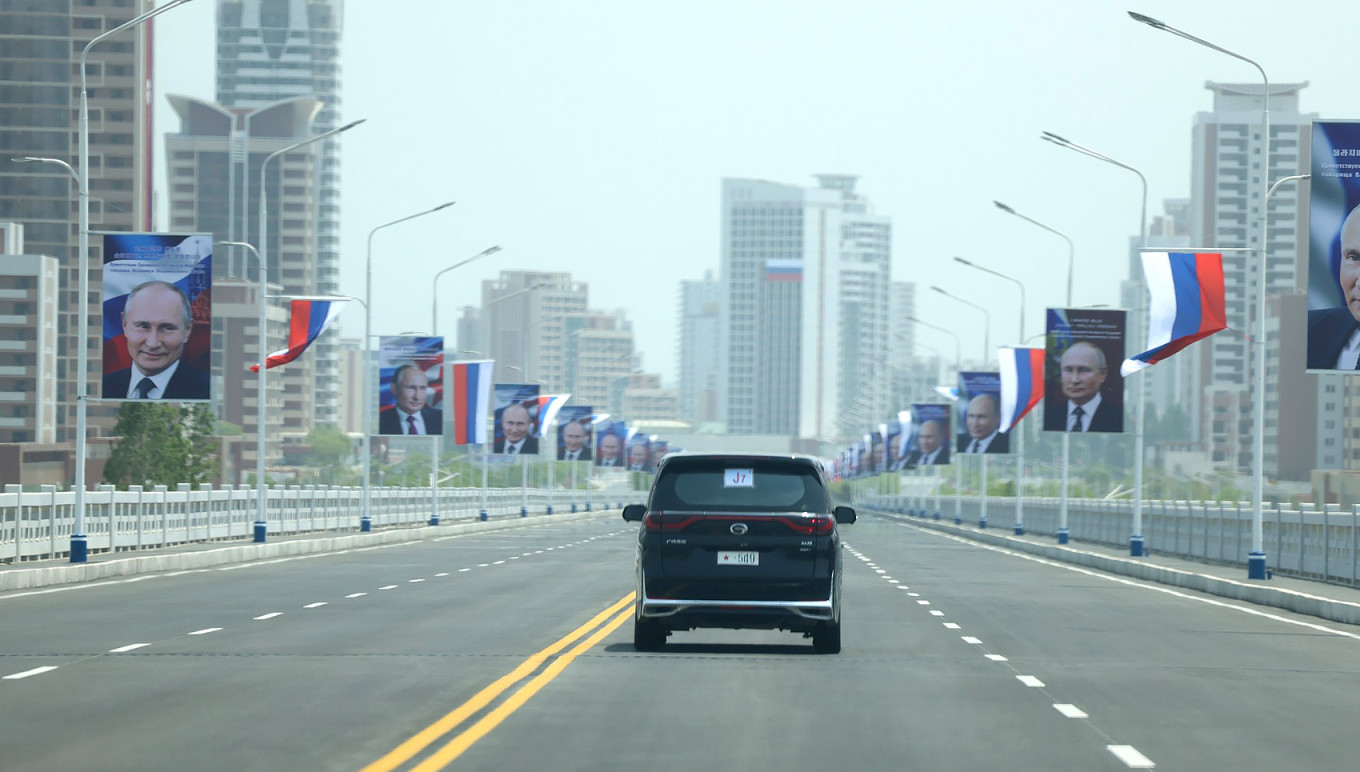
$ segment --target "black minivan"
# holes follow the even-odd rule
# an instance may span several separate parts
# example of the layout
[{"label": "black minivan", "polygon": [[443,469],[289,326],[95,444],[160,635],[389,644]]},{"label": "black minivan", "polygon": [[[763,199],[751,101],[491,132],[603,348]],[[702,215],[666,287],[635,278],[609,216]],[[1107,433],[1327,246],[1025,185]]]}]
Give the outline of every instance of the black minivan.
[{"label": "black minivan", "polygon": [[647,504],[624,507],[623,519],[640,523],[637,548],[634,647],[643,652],[661,648],[671,631],[710,628],[789,630],[811,638],[816,653],[838,653],[841,648],[841,546],[836,526],[855,522],[855,510],[846,506],[833,507],[820,460],[807,456],[679,453],[665,457],[658,468]]}]

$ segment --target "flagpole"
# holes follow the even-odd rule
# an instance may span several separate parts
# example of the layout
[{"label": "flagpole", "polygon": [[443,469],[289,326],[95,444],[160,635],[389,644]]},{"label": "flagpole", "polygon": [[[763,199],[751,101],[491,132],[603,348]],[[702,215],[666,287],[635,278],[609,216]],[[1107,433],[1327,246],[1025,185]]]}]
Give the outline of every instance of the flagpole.
[{"label": "flagpole", "polygon": [[440,525],[438,498],[439,476],[440,434],[432,434],[432,447],[431,480],[432,497],[431,502],[431,517],[428,525],[435,526]]},{"label": "flagpole", "polygon": [[487,443],[481,443],[482,465],[481,506],[479,516],[480,521],[487,521],[489,513],[488,510],[488,498],[489,454],[486,447]]}]

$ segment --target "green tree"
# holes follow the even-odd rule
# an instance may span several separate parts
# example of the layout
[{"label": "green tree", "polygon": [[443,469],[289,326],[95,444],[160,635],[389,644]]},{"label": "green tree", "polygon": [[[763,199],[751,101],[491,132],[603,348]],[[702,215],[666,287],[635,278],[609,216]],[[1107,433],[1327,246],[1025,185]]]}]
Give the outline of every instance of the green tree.
[{"label": "green tree", "polygon": [[217,439],[214,434],[215,418],[210,408],[203,404],[180,405],[146,401],[125,403],[120,409],[114,433],[117,437],[104,471],[104,481],[122,488],[135,484],[174,486],[181,483],[196,485],[212,481],[217,465]]},{"label": "green tree", "polygon": [[311,449],[309,460],[312,466],[316,467],[318,480],[324,484],[349,484],[355,476],[350,469],[349,461],[353,454],[353,446],[349,437],[335,425],[315,425],[308,435],[308,443]]}]

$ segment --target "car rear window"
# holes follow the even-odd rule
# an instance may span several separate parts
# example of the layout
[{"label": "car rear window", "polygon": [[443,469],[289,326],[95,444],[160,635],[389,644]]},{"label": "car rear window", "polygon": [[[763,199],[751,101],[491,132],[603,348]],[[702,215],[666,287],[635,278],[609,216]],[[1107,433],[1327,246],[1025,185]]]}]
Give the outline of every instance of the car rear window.
[{"label": "car rear window", "polygon": [[[741,459],[732,461],[672,464],[659,475],[652,493],[652,508],[661,510],[829,512],[827,493],[815,471],[796,464],[760,462]],[[735,484],[728,478],[737,470],[749,470],[749,478]]]}]

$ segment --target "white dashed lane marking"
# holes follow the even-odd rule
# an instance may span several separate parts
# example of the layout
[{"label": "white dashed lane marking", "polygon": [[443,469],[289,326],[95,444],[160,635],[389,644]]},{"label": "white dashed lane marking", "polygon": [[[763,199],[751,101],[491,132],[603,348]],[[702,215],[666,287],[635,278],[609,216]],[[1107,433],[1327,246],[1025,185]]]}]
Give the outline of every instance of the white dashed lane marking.
[{"label": "white dashed lane marking", "polygon": [[122,653],[131,651],[152,645],[149,643],[135,643],[109,650],[109,653]]},{"label": "white dashed lane marking", "polygon": [[208,634],[224,630],[220,627],[210,627],[201,629],[187,633],[189,635],[196,636]]},{"label": "white dashed lane marking", "polygon": [[57,670],[57,666],[44,666],[14,674],[3,676],[0,680],[19,680]]},{"label": "white dashed lane marking", "polygon": [[262,621],[272,619],[279,616],[282,616],[282,612],[271,612],[252,618],[256,621]]},{"label": "white dashed lane marking", "polygon": [[1150,769],[1155,768],[1155,764],[1131,745],[1107,745],[1108,750],[1129,768],[1134,769]]},{"label": "white dashed lane marking", "polygon": [[1052,706],[1064,716],[1070,718],[1089,718],[1088,714],[1076,707],[1075,705],[1058,703]]}]

